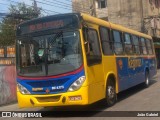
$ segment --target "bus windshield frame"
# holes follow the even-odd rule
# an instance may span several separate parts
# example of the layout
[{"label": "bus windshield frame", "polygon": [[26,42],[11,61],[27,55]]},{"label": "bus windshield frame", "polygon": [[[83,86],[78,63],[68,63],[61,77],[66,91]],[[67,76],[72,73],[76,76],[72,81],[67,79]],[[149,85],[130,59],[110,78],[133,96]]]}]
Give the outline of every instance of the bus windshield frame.
[{"label": "bus windshield frame", "polygon": [[82,53],[80,39],[80,34],[78,30],[67,31],[65,30],[63,31],[58,31],[54,33],[50,34],[43,34],[35,36],[22,36],[17,39],[17,72],[19,76],[33,77],[37,77],[42,76],[40,77],[46,76],[50,76],[62,74],[66,73],[71,72],[81,67],[82,63]]},{"label": "bus windshield frame", "polygon": [[[50,76],[62,74],[69,72],[71,72],[79,68],[82,64],[82,51],[80,39],[80,34],[79,30],[81,25],[80,24],[80,14],[76,13],[68,13],[70,14],[65,14],[49,16],[35,19],[28,21],[25,22],[21,24],[17,27],[17,37],[16,44],[17,50],[16,48],[17,66],[17,72],[19,76],[33,77],[44,76]],[[69,52],[69,49],[73,49]],[[58,51],[58,47],[60,48]],[[52,48],[53,50],[50,49]]]}]

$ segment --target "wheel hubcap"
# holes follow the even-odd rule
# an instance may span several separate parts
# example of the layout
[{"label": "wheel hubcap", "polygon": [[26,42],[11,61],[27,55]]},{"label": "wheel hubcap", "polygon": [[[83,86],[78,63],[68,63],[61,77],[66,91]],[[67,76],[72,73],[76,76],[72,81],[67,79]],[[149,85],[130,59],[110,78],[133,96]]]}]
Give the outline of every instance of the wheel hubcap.
[{"label": "wheel hubcap", "polygon": [[147,86],[149,84],[149,80],[147,76],[146,82]]},{"label": "wheel hubcap", "polygon": [[114,93],[115,95],[114,88],[112,86],[108,86],[108,96],[110,99],[114,98]]}]

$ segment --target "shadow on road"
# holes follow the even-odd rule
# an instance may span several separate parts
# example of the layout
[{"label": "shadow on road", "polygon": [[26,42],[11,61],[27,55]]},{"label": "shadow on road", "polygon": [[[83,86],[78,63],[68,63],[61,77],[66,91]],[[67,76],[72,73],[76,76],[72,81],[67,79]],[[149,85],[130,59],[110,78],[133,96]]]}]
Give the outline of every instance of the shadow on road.
[{"label": "shadow on road", "polygon": [[121,101],[122,100],[126,99],[131,96],[138,93],[139,92],[144,91],[142,90],[148,89],[154,84],[158,81],[154,80],[151,80],[150,82],[150,86],[147,88],[145,87],[143,83],[133,87],[124,91],[119,93],[118,96],[118,101],[117,102]]},{"label": "shadow on road", "polygon": [[[45,116],[54,117],[81,117],[79,116],[83,117],[98,116],[96,115],[101,116],[101,113],[103,117],[103,114],[107,114],[108,113],[104,113],[104,110],[108,108],[104,103],[102,99],[101,101],[99,101],[93,104],[85,106],[75,106],[65,107],[67,106],[63,107],[46,107],[42,109],[39,111],[37,112],[42,112],[47,115]],[[146,89],[150,89],[149,88],[145,88],[143,84],[139,84],[141,85],[138,85],[129,89],[119,93],[118,96],[118,101],[116,102],[119,102],[130,97],[131,96]],[[151,83],[150,87],[158,81],[155,80],[151,80]]]}]

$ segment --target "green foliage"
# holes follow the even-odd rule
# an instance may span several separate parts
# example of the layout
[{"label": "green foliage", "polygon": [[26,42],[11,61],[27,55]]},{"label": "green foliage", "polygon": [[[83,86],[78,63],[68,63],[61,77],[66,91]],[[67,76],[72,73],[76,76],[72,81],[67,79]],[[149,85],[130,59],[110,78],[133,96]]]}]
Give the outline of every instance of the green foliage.
[{"label": "green foliage", "polygon": [[1,24],[0,22],[0,47],[4,46],[13,45],[15,44],[16,34],[16,26],[22,22],[24,22],[24,21],[39,17],[41,14],[41,9],[36,7],[37,6],[28,6],[23,3],[20,3],[16,5],[10,5],[9,10],[9,15],[7,15],[3,20]]}]

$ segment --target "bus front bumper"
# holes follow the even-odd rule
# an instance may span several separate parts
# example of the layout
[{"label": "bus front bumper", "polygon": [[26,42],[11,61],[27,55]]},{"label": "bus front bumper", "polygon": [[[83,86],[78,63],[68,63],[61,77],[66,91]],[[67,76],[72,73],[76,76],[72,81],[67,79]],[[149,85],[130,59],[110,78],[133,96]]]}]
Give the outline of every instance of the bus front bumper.
[{"label": "bus front bumper", "polygon": [[17,92],[18,104],[20,108],[33,107],[39,107],[56,106],[62,106],[79,105],[87,105],[88,103],[88,86],[84,87],[81,87],[78,91],[62,93],[60,94],[53,94],[37,95],[24,95],[19,92],[19,90],[17,90]]}]

